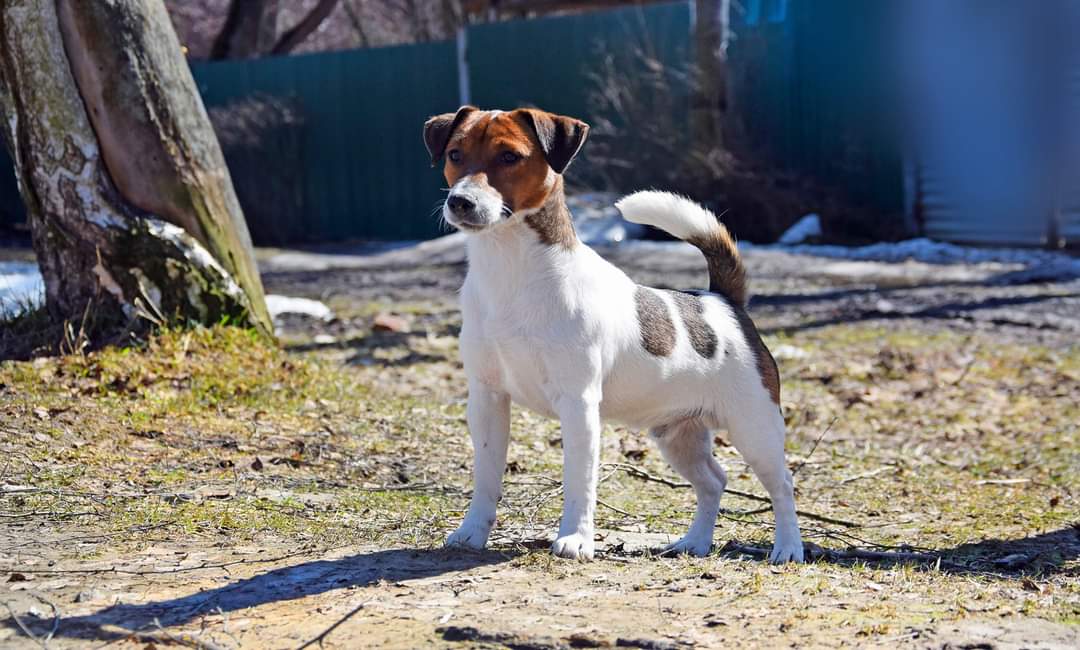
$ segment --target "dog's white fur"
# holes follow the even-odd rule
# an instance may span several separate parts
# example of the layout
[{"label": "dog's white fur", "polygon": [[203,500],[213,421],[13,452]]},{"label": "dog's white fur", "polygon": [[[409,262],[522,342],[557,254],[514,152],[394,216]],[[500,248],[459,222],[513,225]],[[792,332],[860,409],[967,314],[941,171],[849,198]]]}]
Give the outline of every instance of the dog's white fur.
[{"label": "dog's white fur", "polygon": [[[676,346],[669,356],[654,356],[643,349],[635,302],[636,283],[585,245],[566,247],[544,245],[524,222],[524,211],[501,220],[492,214],[490,227],[469,233],[468,244],[469,269],[461,294],[463,318],[461,350],[468,381],[467,421],[475,449],[475,491],[463,523],[447,540],[447,544],[484,548],[495,519],[507,454],[511,401],[561,421],[564,453],[564,510],[553,552],[560,557],[590,559],[594,552],[594,520],[602,420],[615,420],[635,429],[650,429],[665,459],[695,487],[697,510],[688,533],[669,549],[701,556],[709,552],[726,476],[712,454],[712,428],[727,428],[731,440],[769,492],[776,516],[776,537],[770,561],[803,561],[803,550],[795,510],[791,476],[784,457],[784,420],[758,375],[754,350],[745,338],[728,300],[714,294],[702,294],[705,320],[717,335],[719,353],[708,359],[694,351],[676,305],[665,292],[655,292],[667,305],[676,329]],[[718,227],[716,217],[692,201],[664,192],[639,192],[616,203],[627,220],[659,227],[682,239],[692,239]],[[443,216],[454,221],[448,208]]]}]

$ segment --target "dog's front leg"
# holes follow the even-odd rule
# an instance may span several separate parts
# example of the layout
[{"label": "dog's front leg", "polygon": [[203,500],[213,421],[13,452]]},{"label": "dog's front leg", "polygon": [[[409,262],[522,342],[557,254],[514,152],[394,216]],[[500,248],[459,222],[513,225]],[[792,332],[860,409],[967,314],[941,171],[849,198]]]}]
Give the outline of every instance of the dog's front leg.
[{"label": "dog's front leg", "polygon": [[496,392],[480,382],[470,382],[467,410],[467,422],[474,449],[474,491],[468,511],[460,527],[446,539],[446,545],[483,549],[495,521],[497,504],[502,494],[502,478],[505,469],[509,434],[510,404],[508,395]]},{"label": "dog's front leg", "polygon": [[553,553],[560,557],[583,560],[592,559],[594,554],[594,514],[596,504],[601,425],[599,411],[599,397],[587,393],[583,396],[565,397],[558,400],[556,405],[561,424],[564,461],[563,477],[564,495],[564,508],[558,536],[552,547]]}]

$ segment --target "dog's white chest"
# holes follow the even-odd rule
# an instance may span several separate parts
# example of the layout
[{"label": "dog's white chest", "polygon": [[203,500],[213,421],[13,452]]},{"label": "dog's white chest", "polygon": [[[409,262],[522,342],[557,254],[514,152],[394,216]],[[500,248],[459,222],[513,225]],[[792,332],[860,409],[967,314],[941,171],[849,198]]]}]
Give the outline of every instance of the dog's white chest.
[{"label": "dog's white chest", "polygon": [[554,417],[555,413],[552,405],[553,389],[548,357],[544,352],[546,344],[517,327],[485,327],[484,335],[472,340],[463,340],[461,345],[474,348],[470,356],[476,360],[478,378],[492,388],[509,395],[514,402],[548,417]]}]

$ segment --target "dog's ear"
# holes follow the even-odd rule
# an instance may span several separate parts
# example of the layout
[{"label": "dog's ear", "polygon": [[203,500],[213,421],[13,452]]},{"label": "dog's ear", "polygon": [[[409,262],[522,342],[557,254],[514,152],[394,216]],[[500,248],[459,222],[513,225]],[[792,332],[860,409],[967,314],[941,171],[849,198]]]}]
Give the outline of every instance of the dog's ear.
[{"label": "dog's ear", "polygon": [[473,106],[467,105],[461,107],[454,113],[447,113],[435,116],[426,121],[424,128],[424,138],[426,147],[431,157],[432,165],[436,164],[444,153],[449,139],[455,130],[468,115],[478,109]]},{"label": "dog's ear", "polygon": [[520,114],[535,133],[540,143],[549,166],[557,173],[561,175],[582,147],[588,135],[589,127],[586,123],[573,118],[557,115],[534,109],[520,109]]}]

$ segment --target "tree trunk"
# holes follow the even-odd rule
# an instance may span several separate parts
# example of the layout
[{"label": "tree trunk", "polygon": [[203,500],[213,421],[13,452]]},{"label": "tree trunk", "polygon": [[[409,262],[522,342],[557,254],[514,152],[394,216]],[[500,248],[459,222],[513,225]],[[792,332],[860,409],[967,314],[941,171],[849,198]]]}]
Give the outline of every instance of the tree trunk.
[{"label": "tree trunk", "polygon": [[726,51],[729,5],[729,0],[696,0],[695,11],[694,42],[697,78],[696,91],[692,99],[691,118],[693,137],[698,141],[722,144],[722,127],[723,115],[727,108],[727,78]]},{"label": "tree trunk", "polygon": [[0,0],[0,108],[20,187],[28,212],[34,246],[45,282],[47,310],[57,322],[84,318],[89,311],[112,326],[135,327],[138,314],[159,323],[216,323],[225,320],[251,325],[269,334],[272,330],[247,230],[224,160],[161,0]]}]

